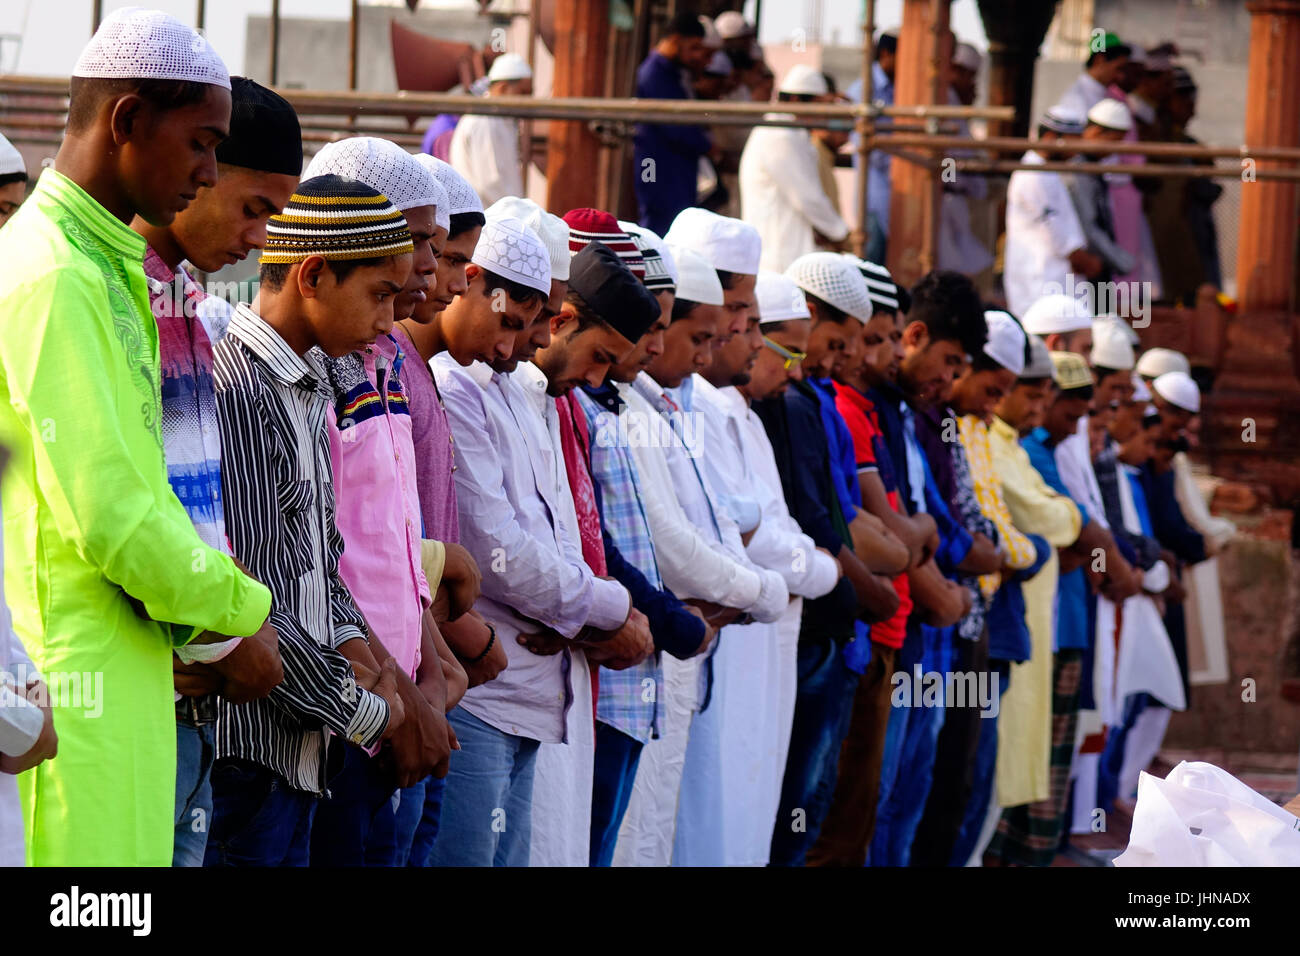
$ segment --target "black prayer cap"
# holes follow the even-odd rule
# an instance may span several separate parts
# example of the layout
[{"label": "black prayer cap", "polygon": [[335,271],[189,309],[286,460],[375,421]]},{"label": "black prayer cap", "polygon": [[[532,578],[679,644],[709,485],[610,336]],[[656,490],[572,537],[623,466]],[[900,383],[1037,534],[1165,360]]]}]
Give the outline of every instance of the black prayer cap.
[{"label": "black prayer cap", "polygon": [[292,106],[280,95],[248,78],[231,76],[232,107],[229,136],[215,149],[218,162],[265,172],[299,176],[303,169],[302,139],[299,119]]},{"label": "black prayer cap", "polygon": [[636,343],[660,316],[660,307],[656,299],[615,252],[601,242],[592,241],[573,256],[570,265],[569,289],[574,292],[603,320],[630,342]]}]

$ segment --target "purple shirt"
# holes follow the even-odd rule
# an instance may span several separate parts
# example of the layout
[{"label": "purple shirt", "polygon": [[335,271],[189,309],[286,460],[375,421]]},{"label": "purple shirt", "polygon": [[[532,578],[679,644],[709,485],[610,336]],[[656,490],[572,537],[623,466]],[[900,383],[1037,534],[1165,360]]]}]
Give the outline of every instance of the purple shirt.
[{"label": "purple shirt", "polygon": [[456,467],[454,443],[446,411],[429,366],[420,360],[420,355],[403,329],[397,325],[391,333],[408,359],[403,366],[403,384],[407,393],[416,466],[416,483],[423,522],[423,538],[459,544],[459,525],[454,481],[452,475]]}]

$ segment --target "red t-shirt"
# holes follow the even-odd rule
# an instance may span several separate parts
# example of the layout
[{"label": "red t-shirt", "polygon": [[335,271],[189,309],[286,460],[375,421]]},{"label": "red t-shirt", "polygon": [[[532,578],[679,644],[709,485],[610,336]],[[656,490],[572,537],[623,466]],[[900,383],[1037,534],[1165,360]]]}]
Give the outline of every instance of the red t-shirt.
[{"label": "red t-shirt", "polygon": [[[856,389],[835,382],[836,407],[845,421],[853,440],[858,473],[875,471],[880,473],[891,507],[900,510],[898,489],[873,404],[867,397]],[[899,610],[889,620],[870,624],[870,638],[885,646],[895,648],[901,647],[905,636],[906,620],[912,609],[909,580],[905,572],[893,577],[893,586],[900,599]]]}]

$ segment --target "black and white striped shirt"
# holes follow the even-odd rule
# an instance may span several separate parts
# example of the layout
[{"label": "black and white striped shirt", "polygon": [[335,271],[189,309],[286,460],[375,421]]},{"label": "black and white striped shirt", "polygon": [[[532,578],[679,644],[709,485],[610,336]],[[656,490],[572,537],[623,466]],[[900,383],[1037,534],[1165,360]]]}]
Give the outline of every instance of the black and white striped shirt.
[{"label": "black and white striped shirt", "polygon": [[343,541],[337,529],[326,417],[330,394],[318,358],[297,356],[280,335],[244,304],[234,314],[227,334],[214,351],[214,375],[221,440],[226,530],[234,553],[272,592],[271,620],[278,631],[284,678],[267,698],[239,706],[220,699],[216,729],[216,756],[248,759],[277,773],[298,790],[324,793],[329,730],[365,747],[378,742],[388,722],[388,703],[356,685],[351,665],[337,649],[346,641],[366,636],[366,623],[338,574]]}]

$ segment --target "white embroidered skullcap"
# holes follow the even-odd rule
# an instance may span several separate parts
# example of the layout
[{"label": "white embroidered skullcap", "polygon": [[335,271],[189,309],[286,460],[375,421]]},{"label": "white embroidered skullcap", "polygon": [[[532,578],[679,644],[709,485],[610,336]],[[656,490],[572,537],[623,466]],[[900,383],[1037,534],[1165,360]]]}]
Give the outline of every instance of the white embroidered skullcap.
[{"label": "white embroidered skullcap", "polygon": [[195,29],[160,11],[127,6],[105,17],[81,53],[71,74],[76,77],[108,79],[152,79],[196,82],[230,89],[231,85],[226,65],[204,37]]},{"label": "white embroidered skullcap", "polygon": [[1051,294],[1040,297],[1029,307],[1021,318],[1023,326],[1027,332],[1043,336],[1059,333],[1067,333],[1091,328],[1093,317],[1091,311],[1076,298],[1063,294]]},{"label": "white embroidered skullcap", "polygon": [[[680,277],[677,264],[665,240],[653,231],[636,223],[620,220],[617,225],[634,238],[640,247],[644,244],[657,251],[674,286],[678,284]],[[649,266],[649,257],[646,262]]]},{"label": "white embroidered skullcap", "polygon": [[1019,377],[1023,375],[1025,366],[1024,350],[1026,342],[1025,333],[1019,323],[1007,312],[999,310],[989,310],[984,312],[988,335],[982,352],[1004,368]]},{"label": "white embroidered skullcap", "polygon": [[1089,363],[1095,368],[1105,368],[1117,370],[1132,370],[1135,363],[1135,353],[1127,331],[1128,326],[1117,317],[1108,315],[1097,318],[1092,324],[1093,344]]},{"label": "white embroidered skullcap", "polygon": [[535,231],[548,250],[552,280],[567,281],[570,273],[569,226],[563,219],[547,212],[531,200],[519,197],[508,196],[502,198],[484,211],[487,219],[510,217],[517,219]]},{"label": "white embroidered skullcap", "polygon": [[728,10],[719,14],[714,21],[714,27],[723,40],[752,36],[756,32],[754,28],[739,11]]},{"label": "white embroidered skullcap", "polygon": [[1200,389],[1188,373],[1180,371],[1170,371],[1161,375],[1154,380],[1151,387],[1156,394],[1172,404],[1194,414],[1200,412]]},{"label": "white embroidered skullcap", "polygon": [[328,143],[314,156],[303,175],[307,179],[320,175],[333,174],[364,183],[387,197],[397,209],[404,212],[417,207],[435,205],[440,209],[448,204],[447,192],[422,165],[406,150],[391,141],[376,137],[359,136]]},{"label": "white embroidered skullcap", "polygon": [[691,207],[680,211],[663,239],[672,245],[692,249],[715,269],[749,275],[758,274],[761,255],[761,238],[756,229],[747,223],[697,207]]},{"label": "white embroidered skullcap", "polygon": [[10,142],[7,138],[0,134],[0,177],[19,173],[26,174],[26,168],[24,160],[20,152]]},{"label": "white embroidered skullcap", "polygon": [[550,255],[544,243],[535,231],[516,218],[503,216],[486,221],[471,259],[473,263],[496,274],[537,290],[549,297],[551,289]]},{"label": "white embroidered skullcap", "polygon": [[756,297],[760,318],[760,326],[792,320],[809,319],[810,314],[804,293],[792,279],[775,271],[761,270],[756,281]]},{"label": "white embroidered skullcap", "polygon": [[828,93],[828,88],[825,77],[821,71],[807,64],[797,64],[788,71],[778,87],[778,92],[787,94],[820,96]]},{"label": "white embroidered skullcap", "polygon": [[865,322],[872,317],[873,307],[864,278],[853,262],[838,253],[828,252],[815,252],[799,257],[787,269],[785,274],[807,293]]},{"label": "white embroidered skullcap", "polygon": [[1087,116],[1089,122],[1107,129],[1124,132],[1128,132],[1132,127],[1132,116],[1127,105],[1113,98],[1106,98],[1101,100],[1089,109]]},{"label": "white embroidered skullcap", "polygon": [[678,268],[679,276],[676,295],[678,299],[683,299],[707,305],[722,305],[724,301],[723,289],[715,269],[700,255],[691,248],[675,244],[670,241],[669,248]]},{"label": "white embroidered skullcap", "polygon": [[862,275],[866,284],[868,293],[874,306],[897,311],[899,307],[898,287],[888,269],[881,265],[860,258],[850,253],[840,253],[850,260]]},{"label": "white embroidered skullcap", "polygon": [[490,83],[527,79],[533,77],[533,72],[526,59],[518,54],[514,53],[502,53],[493,62],[487,76]]},{"label": "white embroidered skullcap", "polygon": [[1132,373],[1133,394],[1132,401],[1139,403],[1149,403],[1152,399],[1152,394],[1145,380],[1136,371]]},{"label": "white embroidered skullcap", "polygon": [[415,154],[414,159],[433,175],[434,179],[445,188],[449,200],[448,207],[449,216],[472,212],[482,213],[484,209],[480,197],[463,175],[450,164],[438,158],[425,153]]},{"label": "white embroidered skullcap", "polygon": [[1154,378],[1171,371],[1179,371],[1190,374],[1190,364],[1184,354],[1172,349],[1160,347],[1155,347],[1145,351],[1138,360],[1135,367],[1138,374],[1147,378]]},{"label": "white embroidered skullcap", "polygon": [[1047,346],[1039,336],[1026,333],[1029,341],[1030,351],[1030,358],[1019,376],[1023,379],[1041,379],[1054,378],[1054,364]]},{"label": "white embroidered skullcap", "polygon": [[957,66],[977,73],[982,63],[982,56],[975,47],[968,43],[962,42],[956,45],[952,59],[952,63]]}]

